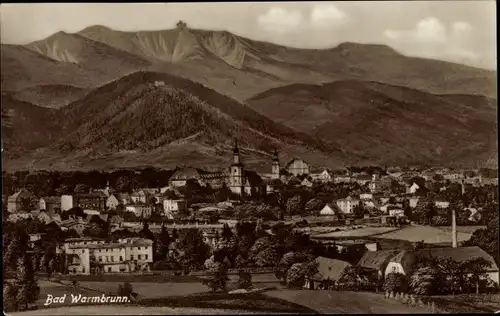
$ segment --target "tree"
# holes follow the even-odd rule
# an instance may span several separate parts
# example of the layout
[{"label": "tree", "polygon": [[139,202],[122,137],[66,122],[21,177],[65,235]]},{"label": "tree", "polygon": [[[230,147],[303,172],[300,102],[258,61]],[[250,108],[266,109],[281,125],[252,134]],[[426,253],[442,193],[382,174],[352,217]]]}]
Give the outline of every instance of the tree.
[{"label": "tree", "polygon": [[497,264],[500,265],[500,259],[498,250],[499,248],[499,242],[498,235],[499,237],[498,216],[498,210],[494,219],[490,221],[485,229],[479,229],[474,232],[469,240],[464,243],[464,246],[477,246],[479,247],[494,257]]},{"label": "tree", "polygon": [[324,207],[325,203],[325,202],[320,199],[314,198],[313,198],[306,203],[304,207],[306,211],[310,213],[314,211],[318,211],[322,209]]},{"label": "tree", "polygon": [[238,273],[239,277],[237,283],[237,288],[240,289],[247,289],[247,290],[252,288],[252,275],[247,271],[243,269],[239,269]]},{"label": "tree", "polygon": [[269,247],[272,245],[272,242],[270,237],[262,237],[255,241],[255,242],[251,248],[249,249],[249,253],[250,257],[252,257],[256,255],[260,252]]},{"label": "tree", "polygon": [[404,274],[400,273],[390,273],[386,276],[385,281],[383,287],[386,292],[402,293],[406,293],[407,291],[407,282],[406,277]]},{"label": "tree", "polygon": [[229,280],[227,272],[227,267],[223,264],[219,263],[215,263],[213,268],[212,269],[210,277],[206,279],[202,280],[202,283],[208,286],[214,293],[218,290],[220,290],[224,292],[226,291],[226,285]]},{"label": "tree", "polygon": [[125,282],[123,285],[119,284],[117,293],[118,295],[119,296],[128,297],[129,299],[132,298],[134,292],[133,291],[133,287],[130,282]]},{"label": "tree", "polygon": [[226,240],[230,240],[233,236],[233,234],[231,230],[228,225],[229,224],[225,224],[224,223],[223,228],[221,235],[222,239]]},{"label": "tree", "polygon": [[280,251],[277,245],[273,245],[261,251],[253,258],[254,261],[257,266],[262,267],[274,266],[279,260],[281,255],[280,256]]},{"label": "tree", "polygon": [[410,278],[409,286],[410,286],[412,292],[418,295],[432,295],[437,293],[437,286],[436,281],[438,272],[435,266],[421,266],[414,271]]},{"label": "tree", "polygon": [[74,189],[74,193],[81,194],[88,193],[89,191],[89,187],[87,185],[83,184],[77,184]]},{"label": "tree", "polygon": [[318,264],[314,261],[309,262],[296,263],[291,266],[288,270],[286,276],[285,282],[287,287],[292,288],[297,288],[303,286],[306,278],[310,278],[315,275],[318,271]]},{"label": "tree", "polygon": [[336,284],[339,290],[352,291],[358,291],[362,289],[368,285],[368,281],[364,276],[363,278],[359,267],[355,266],[348,266],[343,272]]},{"label": "tree", "polygon": [[8,282],[4,282],[3,289],[3,306],[4,312],[10,312],[17,311],[18,307],[17,294],[18,296],[18,290],[15,284]]},{"label": "tree", "polygon": [[293,215],[302,213],[302,209],[303,203],[302,199],[300,195],[296,195],[291,198],[288,199],[286,205],[286,210],[288,215]]},{"label": "tree", "polygon": [[208,257],[209,251],[209,247],[204,242],[203,237],[201,231],[195,228],[185,229],[179,241],[177,247],[182,250],[182,252],[179,260],[182,266],[188,271],[193,269],[197,269],[202,267],[205,261]]},{"label": "tree", "polygon": [[164,225],[162,225],[161,230],[161,231],[158,238],[157,255],[157,260],[165,260],[167,254],[169,250],[170,238],[168,231]]},{"label": "tree", "polygon": [[299,252],[291,251],[286,253],[285,253],[281,259],[276,267],[274,272],[275,276],[279,279],[285,279],[287,275],[288,271],[293,264],[307,262],[311,261],[313,259],[310,254],[303,252]]},{"label": "tree", "polygon": [[355,218],[363,218],[366,212],[365,208],[360,204],[359,204],[354,207],[353,211]]},{"label": "tree", "polygon": [[26,254],[17,260],[18,266],[16,278],[16,286],[18,289],[17,298],[18,304],[26,309],[28,308],[29,304],[33,303],[37,300],[39,295],[40,289],[37,284],[35,279],[30,258]]},{"label": "tree", "polygon": [[479,257],[470,259],[462,264],[464,270],[470,277],[470,286],[474,286],[476,294],[479,294],[480,290],[480,286],[481,280],[487,276],[486,271],[493,265],[489,261],[483,258]]}]

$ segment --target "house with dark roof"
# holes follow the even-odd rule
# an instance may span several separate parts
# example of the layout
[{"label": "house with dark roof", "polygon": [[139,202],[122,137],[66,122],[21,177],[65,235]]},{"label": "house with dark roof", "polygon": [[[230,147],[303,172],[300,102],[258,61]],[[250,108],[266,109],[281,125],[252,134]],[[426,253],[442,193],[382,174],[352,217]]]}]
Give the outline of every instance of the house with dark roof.
[{"label": "house with dark roof", "polygon": [[415,252],[416,260],[436,258],[442,259],[449,258],[457,262],[462,263],[475,258],[482,258],[489,262],[491,266],[486,269],[487,276],[499,286],[499,268],[492,256],[480,248],[476,246],[472,246],[470,247],[458,247],[454,248],[450,247],[436,248],[431,248],[421,249]]},{"label": "house with dark roof", "polygon": [[359,267],[366,271],[366,272],[375,274],[377,279],[381,280],[385,277],[385,273],[387,266],[392,258],[398,254],[401,251],[397,249],[389,249],[391,250],[370,251],[366,252],[363,256],[359,261],[357,265]]},{"label": "house with dark roof", "polygon": [[318,272],[310,278],[306,278],[305,282],[303,287],[309,289],[314,289],[323,288],[323,285],[330,283],[332,286],[342,276],[347,268],[351,266],[351,264],[345,261],[318,256],[314,261],[318,264],[317,268]]},{"label": "house with dark roof", "polygon": [[415,252],[411,250],[403,250],[397,254],[390,259],[387,265],[385,270],[384,277],[385,277],[390,273],[400,273],[406,275],[410,275],[416,262]]},{"label": "house with dark roof", "polygon": [[305,175],[303,174],[308,175],[310,172],[310,167],[308,163],[301,159],[297,158],[294,158],[286,164],[285,168],[288,173],[294,175],[294,176]]}]

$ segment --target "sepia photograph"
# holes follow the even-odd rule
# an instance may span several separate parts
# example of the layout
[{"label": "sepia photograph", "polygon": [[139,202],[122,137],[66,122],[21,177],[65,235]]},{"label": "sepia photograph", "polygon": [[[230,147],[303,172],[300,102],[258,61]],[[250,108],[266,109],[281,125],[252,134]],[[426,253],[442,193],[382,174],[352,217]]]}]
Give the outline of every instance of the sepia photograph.
[{"label": "sepia photograph", "polygon": [[496,2],[492,0],[366,1],[86,3],[4,3],[0,5],[3,315],[158,315],[269,314],[379,314],[500,313],[499,244]]}]

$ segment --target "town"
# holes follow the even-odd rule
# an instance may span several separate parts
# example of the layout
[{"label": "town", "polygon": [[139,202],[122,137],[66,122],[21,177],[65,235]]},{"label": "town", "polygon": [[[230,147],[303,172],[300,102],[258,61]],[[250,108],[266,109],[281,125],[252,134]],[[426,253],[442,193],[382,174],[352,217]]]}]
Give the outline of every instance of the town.
[{"label": "town", "polygon": [[498,170],[485,169],[467,170],[414,166],[352,167],[333,170],[311,165],[298,157],[283,165],[278,151],[274,150],[265,172],[252,171],[246,164],[235,139],[230,165],[218,171],[207,171],[194,167],[180,167],[170,171],[156,169],[78,172],[48,172],[42,171],[3,173],[3,204],[4,275],[8,281],[4,287],[4,305],[13,310],[22,309],[43,299],[44,288],[36,283],[35,278],[70,288],[90,288],[132,297],[139,302],[149,296],[132,284],[161,279],[195,284],[185,294],[204,285],[213,292],[256,291],[272,284],[277,298],[287,290],[325,290],[367,292],[387,300],[396,300],[414,308],[431,312],[448,311],[449,306],[461,306],[469,311],[489,311],[488,307],[479,307],[478,303],[455,299],[465,294],[499,293],[498,220]]}]

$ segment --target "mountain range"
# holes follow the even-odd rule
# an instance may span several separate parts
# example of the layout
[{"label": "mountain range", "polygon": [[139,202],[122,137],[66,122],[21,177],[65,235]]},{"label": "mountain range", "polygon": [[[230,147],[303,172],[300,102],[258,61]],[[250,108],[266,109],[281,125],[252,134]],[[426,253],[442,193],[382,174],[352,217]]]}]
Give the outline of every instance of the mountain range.
[{"label": "mountain range", "polygon": [[331,166],[356,163],[436,163],[482,164],[497,158],[496,91],[496,72],[447,62],[405,56],[385,45],[344,43],[330,49],[298,49],[247,39],[229,32],[191,29],[184,26],[169,30],[155,31],[123,32],[103,26],[92,26],[74,34],[59,32],[45,39],[25,45],[1,45],[1,63],[2,113],[9,112],[12,118],[9,127],[2,122],[6,148],[14,144],[6,162],[14,168],[31,165],[53,168],[113,167],[143,165],[171,166],[183,162],[217,166],[228,163],[230,145],[234,137],[240,138],[249,162],[265,166],[272,147],[279,147],[284,157],[302,156],[315,164]]}]

